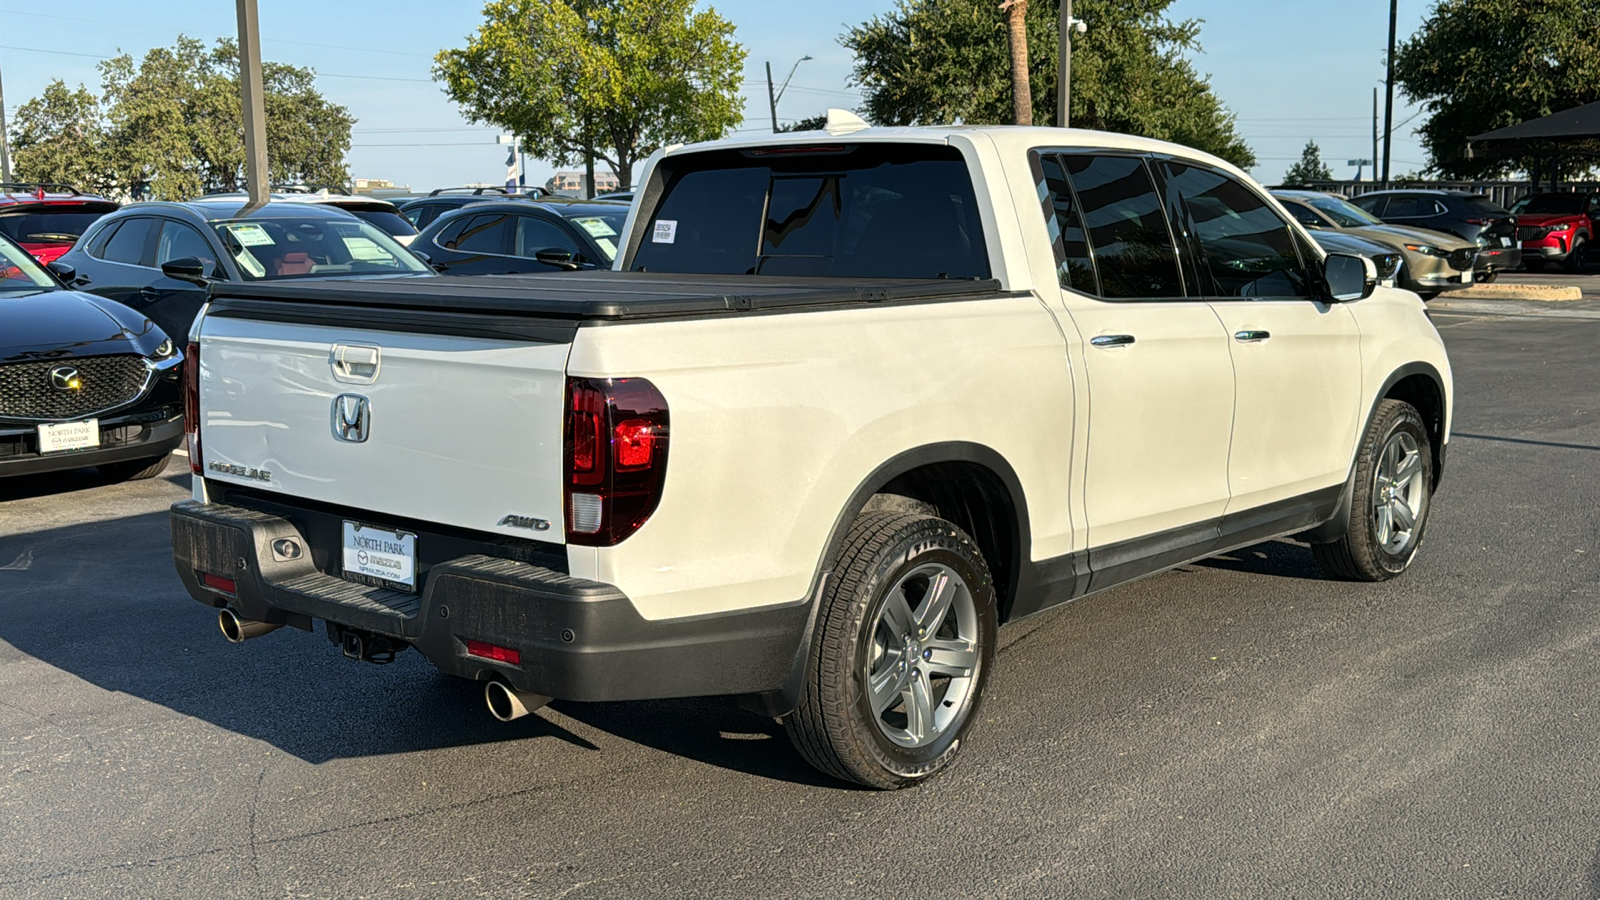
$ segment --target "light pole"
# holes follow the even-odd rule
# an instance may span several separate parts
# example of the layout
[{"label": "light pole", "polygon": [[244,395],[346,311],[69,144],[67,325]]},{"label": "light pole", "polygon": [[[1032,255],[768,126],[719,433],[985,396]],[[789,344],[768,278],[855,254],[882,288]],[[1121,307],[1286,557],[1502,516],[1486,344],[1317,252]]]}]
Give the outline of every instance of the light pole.
[{"label": "light pole", "polygon": [[769,95],[769,106],[773,132],[778,133],[778,120],[776,114],[776,105],[800,63],[814,59],[808,55],[806,55],[795,62],[783,84],[774,91],[774,86],[770,61],[766,62],[766,70]]},{"label": "light pole", "polygon": [[263,82],[260,50],[259,23],[256,0],[237,0],[236,4],[239,36],[240,72],[245,151],[245,168],[250,206],[265,204],[270,193],[264,113]]},{"label": "light pole", "polygon": [[4,104],[3,83],[0,83],[0,182],[11,182],[12,178],[11,173],[8,138],[7,134]]},{"label": "light pole", "polygon": [[1388,43],[1388,51],[1386,59],[1386,95],[1384,119],[1384,137],[1382,161],[1382,187],[1387,190],[1390,186],[1390,169],[1393,121],[1393,96],[1394,62],[1393,57],[1395,52],[1397,17],[1397,0],[1391,0],[1390,7]]},{"label": "light pole", "polygon": [[1058,62],[1057,123],[1058,127],[1069,127],[1070,97],[1071,33],[1075,32],[1080,35],[1086,33],[1087,25],[1083,20],[1072,17],[1072,0],[1061,0],[1058,32],[1059,36],[1059,57]]}]

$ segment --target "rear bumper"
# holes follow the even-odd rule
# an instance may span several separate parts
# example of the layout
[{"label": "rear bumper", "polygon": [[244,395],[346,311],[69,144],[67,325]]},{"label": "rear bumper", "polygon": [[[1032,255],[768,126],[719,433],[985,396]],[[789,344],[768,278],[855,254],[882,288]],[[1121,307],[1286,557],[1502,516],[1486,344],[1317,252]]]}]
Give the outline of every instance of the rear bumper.
[{"label": "rear bumper", "polygon": [[1482,247],[1478,252],[1475,268],[1478,272],[1507,270],[1516,268],[1522,264],[1522,250],[1516,246],[1511,247]]},{"label": "rear bumper", "polygon": [[[641,617],[629,599],[614,586],[577,578],[534,564],[474,553],[432,565],[420,578],[420,592],[414,595],[350,582],[317,569],[301,529],[288,518],[241,507],[185,501],[173,506],[171,519],[175,567],[191,597],[211,607],[231,606],[241,618],[295,625],[309,631],[314,619],[387,637],[412,645],[444,673],[475,679],[502,678],[518,689],[567,700],[608,701],[770,692],[783,687],[795,663],[808,622],[808,602],[695,618],[650,621]],[[521,661],[517,665],[467,655],[469,639],[517,650]],[[272,551],[274,542],[286,539],[306,547],[298,559],[284,560]],[[201,576],[208,573],[232,580],[237,588],[230,595],[202,585]]]}]

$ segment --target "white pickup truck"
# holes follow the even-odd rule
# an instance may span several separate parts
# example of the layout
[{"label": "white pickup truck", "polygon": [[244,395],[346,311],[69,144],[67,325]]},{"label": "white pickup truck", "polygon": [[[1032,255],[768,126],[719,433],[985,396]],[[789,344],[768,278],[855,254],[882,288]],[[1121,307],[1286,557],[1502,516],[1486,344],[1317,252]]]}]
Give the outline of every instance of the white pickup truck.
[{"label": "white pickup truck", "polygon": [[553,697],[581,702],[728,694],[783,721],[804,758],[834,776],[885,789],[917,783],[948,766],[975,720],[1001,625],[1175,565],[1282,535],[1298,536],[1333,577],[1378,581],[1404,572],[1420,546],[1448,441],[1453,387],[1445,350],[1416,294],[1376,285],[1370,261],[1323,253],[1256,183],[1221,160],[1168,143],[1078,130],[970,127],[869,129],[836,116],[828,130],[668,148],[648,161],[613,272],[496,277],[217,285],[189,343],[188,421],[194,497],[172,509],[175,566],[192,597],[217,609],[231,641],[319,620],[347,656],[381,662],[412,646],[444,672],[485,682],[490,710],[508,720]]}]

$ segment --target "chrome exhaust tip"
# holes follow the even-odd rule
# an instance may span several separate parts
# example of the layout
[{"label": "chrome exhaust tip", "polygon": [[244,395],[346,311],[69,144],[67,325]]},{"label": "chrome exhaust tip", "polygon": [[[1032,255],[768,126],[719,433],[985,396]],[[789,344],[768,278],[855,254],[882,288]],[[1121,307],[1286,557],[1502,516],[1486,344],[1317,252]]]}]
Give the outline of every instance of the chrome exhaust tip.
[{"label": "chrome exhaust tip", "polygon": [[509,722],[522,717],[547,704],[552,698],[542,695],[521,691],[500,680],[496,679],[487,682],[485,688],[485,699],[489,710],[494,717],[503,722]]},{"label": "chrome exhaust tip", "polygon": [[237,643],[272,632],[280,628],[282,624],[242,619],[230,608],[222,608],[218,614],[218,623],[225,639],[232,643]]}]

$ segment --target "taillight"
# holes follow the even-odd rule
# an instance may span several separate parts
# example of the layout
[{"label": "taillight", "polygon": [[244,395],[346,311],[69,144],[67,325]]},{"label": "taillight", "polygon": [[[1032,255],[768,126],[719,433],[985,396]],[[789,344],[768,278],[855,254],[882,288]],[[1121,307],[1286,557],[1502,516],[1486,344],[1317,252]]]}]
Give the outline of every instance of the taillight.
[{"label": "taillight", "polygon": [[1468,218],[1464,220],[1467,224],[1480,225],[1492,224],[1492,220],[1488,220],[1476,218]]},{"label": "taillight", "polygon": [[570,544],[611,547],[637,531],[657,508],[664,480],[669,432],[668,408],[665,399],[651,383],[643,378],[598,379],[567,378],[565,435],[566,537]]},{"label": "taillight", "polygon": [[200,350],[198,342],[189,342],[183,363],[184,367],[184,415],[187,450],[191,472],[197,475],[203,474],[199,426],[200,418],[199,404]]}]

